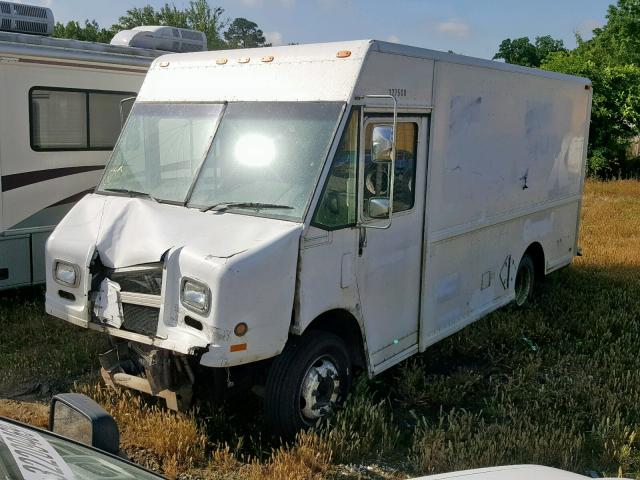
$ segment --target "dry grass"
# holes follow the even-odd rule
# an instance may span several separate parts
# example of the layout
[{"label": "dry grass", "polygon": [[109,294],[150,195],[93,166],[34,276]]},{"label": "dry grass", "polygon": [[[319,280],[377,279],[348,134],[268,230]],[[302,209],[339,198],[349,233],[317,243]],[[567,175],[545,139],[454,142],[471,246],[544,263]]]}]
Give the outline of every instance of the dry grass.
[{"label": "dry grass", "polygon": [[638,280],[640,276],[640,181],[634,180],[606,182],[587,181],[583,205],[580,243],[583,249],[584,257],[577,259],[576,266],[594,268],[617,277],[621,276]]},{"label": "dry grass", "polygon": [[[327,425],[301,436],[291,445],[281,445],[265,431],[258,401],[216,410],[177,414],[166,411],[153,401],[129,392],[116,392],[100,387],[81,385],[77,387],[97,399],[119,421],[123,448],[133,460],[174,477],[217,479],[395,478],[498,464],[539,463],[581,472],[589,471],[640,478],[640,334],[640,182],[623,181],[607,183],[587,182],[584,204],[581,243],[584,255],[570,268],[552,275],[541,288],[531,308],[523,312],[499,311],[370,382],[359,382],[346,407]],[[57,379],[83,378],[93,367],[100,340],[41,315],[42,302],[23,294],[11,302],[0,296],[0,393],[9,385],[27,381],[42,383],[52,374]],[[0,401],[0,413],[42,425],[44,406]]]},{"label": "dry grass", "polygon": [[0,417],[8,417],[21,422],[33,425],[40,428],[47,428],[49,421],[49,406],[45,404],[37,402],[23,402],[5,399],[0,399]]}]

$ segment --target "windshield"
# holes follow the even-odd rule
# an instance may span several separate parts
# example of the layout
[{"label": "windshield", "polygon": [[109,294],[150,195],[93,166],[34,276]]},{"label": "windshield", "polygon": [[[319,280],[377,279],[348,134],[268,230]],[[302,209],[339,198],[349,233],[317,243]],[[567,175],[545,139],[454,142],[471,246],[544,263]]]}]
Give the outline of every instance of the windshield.
[{"label": "windshield", "polygon": [[71,478],[78,480],[93,480],[99,478],[151,480],[161,478],[153,474],[133,465],[95,450],[43,432],[0,420],[0,478],[4,479],[29,480],[37,478],[47,478],[63,480]]},{"label": "windshield", "polygon": [[223,108],[223,104],[162,104],[140,103],[135,105],[113,152],[99,188],[102,192],[127,190],[147,194],[155,198],[175,202],[184,202],[196,172],[202,161],[213,136],[217,120]]},{"label": "windshield", "polygon": [[342,111],[342,103],[314,102],[237,102],[226,104],[136,104],[109,162],[98,192],[151,196],[154,200],[184,203],[188,206],[202,209],[223,206],[225,211],[234,211],[301,220],[313,192]]}]

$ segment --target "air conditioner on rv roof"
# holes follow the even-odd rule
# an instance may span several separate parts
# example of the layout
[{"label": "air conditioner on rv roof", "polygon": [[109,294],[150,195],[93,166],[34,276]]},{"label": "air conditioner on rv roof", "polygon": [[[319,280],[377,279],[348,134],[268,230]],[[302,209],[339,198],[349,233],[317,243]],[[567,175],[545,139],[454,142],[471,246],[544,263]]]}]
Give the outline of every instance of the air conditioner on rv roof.
[{"label": "air conditioner on rv roof", "polygon": [[54,22],[53,12],[50,8],[14,3],[0,1],[0,30],[30,34],[47,35],[53,34]]},{"label": "air conditioner on rv roof", "polygon": [[116,34],[110,42],[112,45],[127,46],[158,50],[163,50],[180,53],[198,51],[202,51],[207,49],[207,41],[206,36],[203,32],[181,28],[166,26],[141,26],[128,30],[124,30]]}]

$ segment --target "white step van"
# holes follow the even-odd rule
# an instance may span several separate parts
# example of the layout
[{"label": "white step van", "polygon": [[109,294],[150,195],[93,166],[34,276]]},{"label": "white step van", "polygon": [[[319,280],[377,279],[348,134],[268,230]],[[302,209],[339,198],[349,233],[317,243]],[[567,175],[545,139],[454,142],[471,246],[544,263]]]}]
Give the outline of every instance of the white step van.
[{"label": "white step van", "polygon": [[278,432],[288,436],[331,412],[346,395],[355,371],[376,375],[509,302],[524,305],[537,279],[572,262],[576,249],[591,103],[591,83],[585,79],[379,41],[357,41],[268,48],[166,55],[154,60],[96,191],[79,202],[58,226],[47,243],[47,312],[57,317],[120,339],[114,349],[101,356],[105,380],[164,397],[172,408],[188,402],[201,374],[212,373],[215,392],[246,383],[265,396],[267,416]]}]

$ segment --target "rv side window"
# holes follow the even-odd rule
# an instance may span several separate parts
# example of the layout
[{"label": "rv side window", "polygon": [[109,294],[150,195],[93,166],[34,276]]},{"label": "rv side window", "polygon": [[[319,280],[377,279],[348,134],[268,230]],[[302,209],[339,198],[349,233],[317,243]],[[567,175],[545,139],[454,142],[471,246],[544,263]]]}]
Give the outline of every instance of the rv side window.
[{"label": "rv side window", "polygon": [[42,87],[35,87],[30,90],[29,98],[31,147],[36,151],[93,150],[109,150],[113,148],[121,129],[120,103],[123,99],[136,95],[129,92],[108,92]]},{"label": "rv side window", "polygon": [[313,219],[312,224],[321,228],[333,230],[356,224],[357,180],[356,174],[357,170],[359,115],[359,110],[353,110],[346,126],[335,154],[329,175],[324,190]]},{"label": "rv side window", "polygon": [[[394,214],[413,208],[415,197],[415,180],[417,145],[417,135],[418,127],[416,123],[410,122],[399,122],[397,126],[396,139],[396,156],[393,210]],[[369,123],[365,131],[365,160],[363,213],[367,216],[367,202],[372,197],[384,197],[389,195],[388,188],[388,172],[389,164],[383,163],[372,163],[371,158],[371,148],[373,128],[375,124]]]}]

